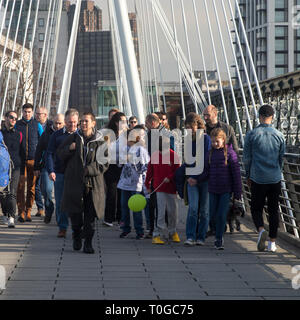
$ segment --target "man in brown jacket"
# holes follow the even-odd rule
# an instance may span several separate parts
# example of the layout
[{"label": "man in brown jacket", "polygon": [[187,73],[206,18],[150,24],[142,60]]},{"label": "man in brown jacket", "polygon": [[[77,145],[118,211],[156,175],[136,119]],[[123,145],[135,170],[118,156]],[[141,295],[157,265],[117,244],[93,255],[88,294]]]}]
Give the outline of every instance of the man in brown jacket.
[{"label": "man in brown jacket", "polygon": [[83,252],[88,253],[95,253],[92,244],[92,240],[94,233],[94,223],[95,217],[102,218],[104,214],[105,204],[105,184],[103,174],[109,165],[99,164],[96,160],[97,149],[105,142],[103,136],[99,131],[95,130],[96,121],[95,116],[91,113],[84,113],[80,122],[80,129],[73,135],[68,137],[59,147],[57,153],[59,157],[65,164],[64,185],[63,196],[61,206],[61,210],[68,213],[71,220],[73,235],[73,250],[81,250],[83,235],[85,239]]}]

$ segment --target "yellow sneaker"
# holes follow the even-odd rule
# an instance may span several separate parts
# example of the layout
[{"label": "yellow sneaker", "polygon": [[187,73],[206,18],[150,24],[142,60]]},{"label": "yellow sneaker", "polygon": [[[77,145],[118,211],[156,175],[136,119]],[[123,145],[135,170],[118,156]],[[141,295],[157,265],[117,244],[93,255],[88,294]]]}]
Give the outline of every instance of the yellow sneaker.
[{"label": "yellow sneaker", "polygon": [[162,240],[161,240],[160,236],[156,236],[158,237],[153,237],[152,242],[152,244],[164,244],[166,243]]},{"label": "yellow sneaker", "polygon": [[175,242],[179,243],[181,241],[177,232],[175,232],[172,236],[172,241]]}]

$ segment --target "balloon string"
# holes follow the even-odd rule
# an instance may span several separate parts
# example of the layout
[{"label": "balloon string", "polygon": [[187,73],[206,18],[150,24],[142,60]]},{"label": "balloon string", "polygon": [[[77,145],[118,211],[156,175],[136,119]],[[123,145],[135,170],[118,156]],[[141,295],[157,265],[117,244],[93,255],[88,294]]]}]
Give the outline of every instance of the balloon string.
[{"label": "balloon string", "polygon": [[165,178],[160,185],[148,195],[151,196],[155,191],[156,193],[156,190],[160,188],[161,185],[165,183]]}]

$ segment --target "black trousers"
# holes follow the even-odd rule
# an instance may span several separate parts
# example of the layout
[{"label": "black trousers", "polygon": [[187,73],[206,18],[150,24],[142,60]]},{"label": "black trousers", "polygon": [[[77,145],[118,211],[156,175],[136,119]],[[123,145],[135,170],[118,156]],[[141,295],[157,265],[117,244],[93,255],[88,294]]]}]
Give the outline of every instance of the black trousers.
[{"label": "black trousers", "polygon": [[106,195],[105,212],[104,221],[111,223],[115,221],[120,222],[121,218],[121,191],[117,187],[120,177],[122,169],[115,164],[111,164],[108,169],[104,174],[105,181],[106,185]]},{"label": "black trousers", "polygon": [[70,220],[71,218],[71,223],[73,232],[77,232],[77,233],[82,230],[83,232],[83,236],[87,239],[92,239],[95,231],[95,223],[96,213],[93,202],[92,196],[92,192],[90,190],[88,193],[83,196],[84,209],[82,213],[73,213],[69,214]]},{"label": "black trousers", "polygon": [[277,238],[277,232],[279,224],[279,215],[278,211],[279,203],[279,198],[281,191],[281,183],[271,184],[258,184],[251,180],[251,212],[253,221],[257,229],[264,226],[263,217],[263,209],[267,198],[267,206],[269,217],[269,234],[270,238]]},{"label": "black trousers", "polygon": [[9,188],[9,192],[5,192],[1,198],[1,207],[4,215],[15,218],[16,208],[16,201],[17,189],[19,181],[20,174],[20,170],[18,167],[17,169],[13,169],[11,173],[11,178]]}]

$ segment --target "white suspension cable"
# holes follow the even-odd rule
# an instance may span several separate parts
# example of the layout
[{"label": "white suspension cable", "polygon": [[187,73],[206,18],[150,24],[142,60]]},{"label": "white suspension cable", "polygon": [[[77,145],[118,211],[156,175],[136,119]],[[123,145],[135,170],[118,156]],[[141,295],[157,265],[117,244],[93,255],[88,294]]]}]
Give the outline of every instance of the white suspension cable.
[{"label": "white suspension cable", "polygon": [[[51,17],[49,21],[47,22],[49,23],[48,30],[47,29],[48,33],[46,36],[46,40],[45,38],[43,49],[46,48],[46,55],[43,73],[41,89],[40,90],[39,102],[39,106],[44,106],[44,104],[42,100],[45,98],[45,91],[47,90],[47,86],[45,86],[45,84],[47,80],[49,72],[49,67],[51,59],[51,57],[49,61],[49,56],[52,50],[51,48],[52,36],[51,38],[53,28],[54,26],[53,22],[55,10],[55,6],[56,2],[55,0],[51,2],[53,3],[52,12],[51,11],[51,7],[49,7],[49,12],[51,12]],[[37,89],[38,89],[40,85],[38,81],[37,85]],[[40,69],[44,66],[41,64]],[[36,108],[36,103],[34,107]]]},{"label": "white suspension cable", "polygon": [[245,74],[246,80],[248,87],[250,96],[252,103],[256,121],[258,121],[258,115],[256,107],[256,103],[254,97],[249,75],[248,70],[245,59],[244,54],[242,47],[240,38],[236,23],[234,14],[230,1],[228,2],[234,27],[236,37],[239,49],[241,56],[241,58]]},{"label": "white suspension cable", "polygon": [[1,79],[4,63],[5,57],[8,43],[9,39],[10,31],[12,23],[14,11],[16,1],[14,1],[13,4],[11,11],[10,17],[9,24],[6,35],[5,43],[2,55],[0,69],[0,81]]},{"label": "white suspension cable", "polygon": [[[10,79],[12,68],[12,66],[14,62],[15,48],[16,46],[19,29],[23,6],[23,1],[22,1],[20,6],[17,23],[14,40],[11,56],[8,74],[6,78],[6,87],[4,93],[1,110],[0,119],[2,119],[3,114],[5,106],[7,95]],[[18,90],[18,88],[15,89]]]},{"label": "white suspension cable", "polygon": [[112,46],[113,57],[115,73],[115,77],[117,92],[118,101],[119,107],[122,112],[124,112],[123,96],[123,92],[122,87],[120,76],[120,62],[118,58],[116,47],[116,33],[113,18],[112,9],[110,3],[110,1],[108,0],[107,3],[109,15],[109,22],[111,38]]},{"label": "white suspension cable", "polygon": [[[51,72],[53,65],[55,70],[54,50],[54,48],[56,33],[58,9],[60,0],[56,0],[54,8],[54,12],[56,12],[57,13],[53,15],[52,23],[52,27],[50,32],[50,36],[49,51],[50,57],[47,69],[47,76],[45,82],[45,92],[43,96],[42,105],[46,107],[46,102],[49,97],[51,101],[52,95],[52,90],[51,88],[51,94],[49,90],[50,83],[49,85],[50,80]],[[55,20],[55,16],[56,14],[56,18]]]},{"label": "white suspension cable", "polygon": [[[8,0],[6,3],[6,4],[3,15],[3,19],[1,24],[0,35],[0,40],[2,37],[2,35],[5,24],[7,11],[8,6],[9,2]],[[1,0],[0,6],[0,10],[1,10],[3,3],[4,0]]]},{"label": "white suspension cable", "polygon": [[28,33],[28,29],[30,20],[31,10],[33,0],[30,0],[30,1],[28,9],[28,13],[26,22],[25,33],[23,41],[22,50],[20,58],[20,61],[18,73],[16,85],[16,88],[14,98],[12,110],[15,110],[17,97],[19,88],[19,83],[22,69],[24,73],[24,69],[25,61],[23,62],[24,55],[26,42]]},{"label": "white suspension cable", "polygon": [[[25,86],[22,105],[23,103],[24,105],[26,98],[27,87],[29,75],[29,67],[32,60],[33,50],[35,38],[36,33],[38,16],[40,0],[37,0],[35,16],[33,24],[34,28],[33,26],[32,42],[30,44],[30,52],[27,69],[26,75]],[[31,84],[32,88],[33,86],[33,79],[32,79]],[[32,72],[32,77],[33,77],[34,74]],[[29,88],[30,90],[30,87]]]},{"label": "white suspension cable", "polygon": [[160,80],[162,88],[163,104],[163,109],[165,113],[167,112],[166,103],[165,92],[164,87],[164,83],[162,73],[161,62],[161,58],[159,45],[157,29],[156,22],[155,18],[153,5],[153,1],[151,1],[152,20],[153,21],[155,37],[156,45],[156,49],[158,64],[160,76]]},{"label": "white suspension cable", "polygon": [[152,29],[150,25],[150,13],[149,13],[152,9],[152,7],[151,6],[151,10],[149,10],[148,4],[148,2],[146,2],[146,8],[148,25],[149,35],[150,40],[151,54],[153,70],[154,79],[155,89],[155,94],[156,98],[157,108],[159,108],[159,95],[157,81],[157,77],[155,68],[154,53],[153,46],[152,33]]},{"label": "white suspension cable", "polygon": [[[181,48],[179,43],[175,44],[175,37],[171,27],[168,21],[168,19],[160,3],[156,0],[152,0],[154,5],[153,6],[156,17],[159,22],[163,32],[167,40],[171,50],[171,51],[176,61],[177,59],[176,53],[177,53],[176,47],[178,50],[180,67],[183,74],[183,80],[189,93],[191,98],[193,99],[192,78],[195,78],[194,74],[190,74],[190,70],[188,62]],[[194,82],[196,89],[197,103],[200,107],[201,111],[207,106],[207,102],[205,97],[199,85],[195,79]]]},{"label": "white suspension cable", "polygon": [[222,81],[220,72],[218,59],[217,57],[214,39],[212,31],[211,23],[208,9],[206,0],[204,0],[206,14],[209,28],[210,34],[214,55],[216,65],[217,69],[219,83],[222,100],[223,104],[225,119],[227,124],[229,124],[229,121],[227,112],[227,108],[225,99],[222,85]]},{"label": "white suspension cable", "polygon": [[114,32],[114,40],[113,44],[115,47],[118,59],[120,71],[120,89],[121,87],[120,96],[123,97],[124,95],[124,102],[123,104],[123,99],[122,97],[121,104],[121,108],[123,105],[123,111],[128,114],[132,114],[131,108],[131,104],[129,94],[129,92],[126,80],[126,74],[123,55],[122,50],[118,50],[117,48],[121,48],[120,37],[118,26],[116,18],[115,8],[113,4],[113,0],[110,0],[110,4],[109,8],[110,8],[111,21],[114,28],[113,30]]},{"label": "white suspension cable", "polygon": [[69,96],[72,74],[73,68],[73,64],[75,51],[78,29],[80,13],[81,4],[81,0],[77,0],[74,16],[71,34],[68,51],[67,59],[64,74],[62,87],[60,99],[58,109],[58,113],[64,113],[68,108]]},{"label": "white suspension cable", "polygon": [[139,36],[139,43],[141,51],[141,76],[143,85],[142,85],[144,97],[147,113],[151,113],[151,106],[150,97],[147,84],[148,83],[149,75],[148,67],[146,58],[147,56],[146,46],[145,33],[143,14],[141,6],[142,6],[141,1],[139,2],[138,17],[139,25],[140,29]]},{"label": "white suspension cable", "polygon": [[152,89],[151,78],[151,72],[149,54],[148,37],[149,34],[146,29],[146,19],[144,6],[145,2],[141,0],[141,5],[142,21],[144,36],[145,51],[146,67],[147,72],[146,81],[146,91],[148,95],[150,112],[154,112],[154,105]]},{"label": "white suspension cable", "polygon": [[202,39],[200,31],[199,21],[197,11],[195,0],[191,0],[193,1],[193,8],[195,16],[196,24],[197,28],[197,32],[200,49],[200,51],[202,59],[203,68],[207,92],[209,103],[211,106],[211,100],[210,91],[208,83],[207,72],[205,58],[203,50]]},{"label": "white suspension cable", "polygon": [[177,35],[175,22],[175,18],[174,9],[173,0],[170,0],[172,15],[173,26],[174,38],[176,49],[177,66],[178,70],[179,81],[181,98],[183,120],[187,119],[186,118],[185,111],[184,97],[183,94],[182,79],[180,66],[179,61],[178,49],[177,40]]},{"label": "white suspension cable", "polygon": [[228,21],[229,21],[227,15],[224,4],[224,0],[221,0],[222,7],[224,16],[225,17],[226,25],[228,36],[230,39],[230,43],[235,64],[240,86],[242,97],[244,103],[248,125],[250,129],[251,131],[252,129],[252,125],[249,113],[247,100],[245,94],[244,88],[241,76],[237,59],[235,50],[232,39]]},{"label": "white suspension cable", "polygon": [[243,147],[244,143],[244,139],[240,121],[240,119],[237,107],[236,99],[231,77],[230,70],[228,62],[228,58],[227,56],[223,38],[223,36],[220,24],[219,17],[217,10],[216,3],[215,5],[215,0],[213,0],[213,4],[216,17],[219,34],[221,39],[222,51],[224,56],[227,72],[230,85],[235,114],[236,114],[236,118],[238,123],[238,127],[240,136],[240,140]]},{"label": "white suspension cable", "polygon": [[[193,74],[193,68],[191,55],[189,41],[187,26],[186,21],[186,17],[185,10],[183,2],[183,0],[181,0],[181,4],[182,16],[184,27],[186,43],[188,54],[190,70],[190,73]],[[194,99],[195,113],[198,113],[198,107],[196,101],[195,85],[194,81],[194,77],[192,77],[192,83],[193,93]]]},{"label": "white suspension cable", "polygon": [[[34,109],[36,106],[37,98],[39,90],[41,76],[44,62],[46,47],[48,44],[48,39],[49,33],[48,31],[50,23],[50,17],[52,4],[53,2],[53,9],[54,7],[54,3],[53,0],[50,4],[48,11],[46,23],[45,36],[43,45],[41,58],[39,71],[37,80],[35,97],[34,100]],[[39,106],[41,106],[41,100],[39,103]],[[40,96],[42,93],[42,91],[40,91]],[[44,76],[45,78],[45,74],[44,72]],[[45,68],[44,69],[45,71]]]},{"label": "white suspension cable", "polygon": [[[240,24],[244,38],[249,59],[255,82],[259,99],[261,105],[265,104],[264,103],[260,88],[257,76],[256,71],[253,60],[251,51],[249,45],[247,36],[244,25],[240,10],[240,8],[237,0],[235,0],[236,7],[236,11],[237,11]],[[230,0],[229,2],[230,6],[231,6]]]},{"label": "white suspension cable", "polygon": [[45,104],[48,111],[49,113],[51,108],[51,103],[53,86],[55,71],[56,63],[56,59],[58,48],[58,44],[60,32],[61,20],[62,13],[63,7],[63,1],[59,1],[58,6],[58,13],[56,19],[56,29],[54,46],[53,55],[53,62],[51,66],[49,83],[49,87],[48,91],[49,93]]}]

